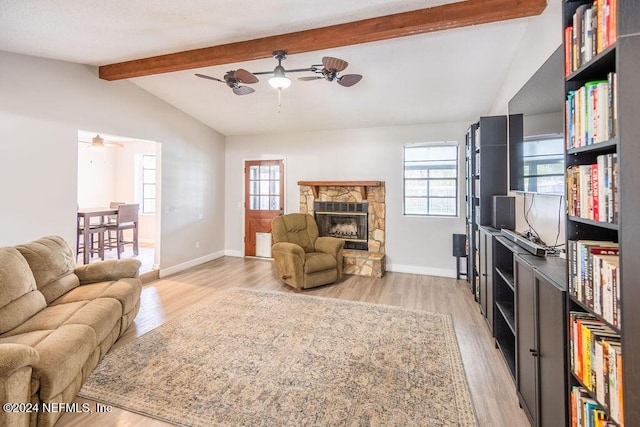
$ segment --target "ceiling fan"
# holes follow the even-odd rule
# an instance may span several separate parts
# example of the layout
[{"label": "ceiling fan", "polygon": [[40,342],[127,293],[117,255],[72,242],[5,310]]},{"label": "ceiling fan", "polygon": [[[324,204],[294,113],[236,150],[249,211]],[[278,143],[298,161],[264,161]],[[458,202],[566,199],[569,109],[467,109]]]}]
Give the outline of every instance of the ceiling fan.
[{"label": "ceiling fan", "polygon": [[223,80],[202,74],[196,73],[195,75],[199,77],[224,83],[231,88],[236,95],[246,95],[255,92],[253,88],[246,86],[242,86],[239,84],[251,84],[256,83],[259,81],[257,77],[249,71],[242,69],[229,71],[224,75]]},{"label": "ceiling fan", "polygon": [[90,144],[90,148],[95,149],[102,149],[106,147],[115,147],[120,148],[124,147],[124,144],[117,142],[105,142],[104,138],[103,138],[98,134],[91,139],[91,141],[79,140],[80,143],[85,143]]},{"label": "ceiling fan", "polygon": [[280,90],[285,89],[291,84],[291,80],[286,76],[287,73],[310,72],[318,74],[314,76],[299,77],[299,80],[307,81],[323,79],[330,81],[335,81],[339,84],[345,87],[351,87],[357,83],[362,79],[362,75],[356,74],[339,74],[348,67],[348,62],[338,58],[330,57],[323,57],[321,65],[313,65],[307,68],[295,69],[286,70],[282,65],[282,61],[287,58],[287,52],[282,50],[278,50],[273,52],[274,59],[278,60],[278,64],[273,71],[256,72],[252,73],[243,69],[228,71],[225,75],[223,80],[205,75],[196,73],[196,76],[225,83],[230,87],[236,95],[246,95],[254,92],[254,89],[246,86],[241,86],[240,83],[247,84],[252,84],[258,82],[257,75],[272,75],[269,79],[269,84],[276,89]]},{"label": "ceiling fan", "polygon": [[356,84],[362,79],[362,75],[356,74],[351,74],[339,75],[340,72],[347,68],[348,62],[338,58],[328,57],[322,57],[322,65],[313,65],[307,70],[319,74],[316,76],[309,76],[299,77],[298,80],[309,81],[321,79],[325,79],[329,81],[335,81],[339,84],[346,87],[350,87]]}]

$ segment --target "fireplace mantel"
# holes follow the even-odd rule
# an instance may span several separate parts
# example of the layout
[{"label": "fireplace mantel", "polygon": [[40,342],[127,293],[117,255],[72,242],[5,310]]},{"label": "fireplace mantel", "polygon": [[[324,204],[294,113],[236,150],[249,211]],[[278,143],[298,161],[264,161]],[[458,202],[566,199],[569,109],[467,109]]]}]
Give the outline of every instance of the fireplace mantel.
[{"label": "fireplace mantel", "polygon": [[298,181],[297,185],[310,186],[314,196],[316,199],[318,196],[318,188],[322,186],[330,187],[331,186],[355,187],[359,187],[363,200],[367,200],[367,187],[372,187],[379,186],[383,183],[380,181]]}]

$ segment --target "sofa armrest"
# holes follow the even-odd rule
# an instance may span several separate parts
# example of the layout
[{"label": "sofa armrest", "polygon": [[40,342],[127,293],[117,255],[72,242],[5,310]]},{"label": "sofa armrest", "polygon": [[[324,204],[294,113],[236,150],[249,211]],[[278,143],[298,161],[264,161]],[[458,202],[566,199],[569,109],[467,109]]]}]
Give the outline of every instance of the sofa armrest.
[{"label": "sofa armrest", "polygon": [[272,245],[272,255],[274,260],[278,276],[284,282],[295,288],[302,289],[304,286],[304,267],[306,255],[302,247],[292,243],[286,242],[279,242]]},{"label": "sofa armrest", "polygon": [[337,258],[340,250],[342,250],[344,246],[344,240],[332,237],[318,237],[315,243],[315,247],[316,251],[326,253],[332,255]]},{"label": "sofa armrest", "polygon": [[344,247],[345,242],[344,240],[332,237],[318,237],[315,243],[316,250],[321,252],[330,254],[336,258],[337,265],[338,277],[341,278],[343,274],[343,255],[342,251]]},{"label": "sofa armrest", "polygon": [[34,365],[39,361],[39,353],[33,348],[27,345],[11,343],[7,343],[3,344],[0,344],[0,377],[9,377],[16,371],[21,368]]},{"label": "sofa armrest", "polygon": [[272,252],[280,252],[285,254],[294,255],[300,257],[304,262],[305,254],[303,248],[298,245],[292,243],[286,242],[281,242],[273,244],[272,248]]},{"label": "sofa armrest", "polygon": [[[0,345],[0,396],[2,396],[3,403],[9,403],[21,405],[28,405],[32,403],[32,375],[33,367],[39,360],[39,353],[33,348],[26,345],[14,343],[5,343]],[[37,413],[26,411],[12,411],[2,410],[0,413],[0,425],[7,426],[24,426],[35,425],[35,422]]]},{"label": "sofa armrest", "polygon": [[74,270],[80,281],[80,285],[106,281],[118,280],[124,278],[137,278],[139,274],[139,270],[141,263],[138,259],[124,259],[120,260],[108,260],[79,266]]}]

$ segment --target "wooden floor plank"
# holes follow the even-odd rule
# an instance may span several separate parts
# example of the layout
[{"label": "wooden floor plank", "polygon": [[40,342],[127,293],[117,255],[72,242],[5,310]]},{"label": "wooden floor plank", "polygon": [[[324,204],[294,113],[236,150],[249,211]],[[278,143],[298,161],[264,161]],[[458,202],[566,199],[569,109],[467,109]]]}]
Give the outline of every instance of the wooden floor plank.
[{"label": "wooden floor plank", "polygon": [[[467,377],[480,426],[505,427],[529,426],[526,417],[518,405],[514,383],[497,349],[486,324],[465,282],[461,280],[401,273],[386,273],[382,279],[357,276],[347,276],[339,283],[300,292],[311,295],[400,306],[413,309],[435,312],[448,313],[452,315]],[[225,257],[171,276],[144,285],[141,301],[141,309],[134,323],[115,345],[120,347],[138,336],[187,311],[194,305],[212,298],[222,290],[234,287],[274,290],[286,292],[299,292],[277,281],[273,263],[267,260]],[[116,408],[110,414],[64,414],[55,426],[77,426],[96,425],[108,427],[139,426],[165,426],[156,420]],[[78,403],[88,403],[93,407],[96,403],[79,398]]]}]

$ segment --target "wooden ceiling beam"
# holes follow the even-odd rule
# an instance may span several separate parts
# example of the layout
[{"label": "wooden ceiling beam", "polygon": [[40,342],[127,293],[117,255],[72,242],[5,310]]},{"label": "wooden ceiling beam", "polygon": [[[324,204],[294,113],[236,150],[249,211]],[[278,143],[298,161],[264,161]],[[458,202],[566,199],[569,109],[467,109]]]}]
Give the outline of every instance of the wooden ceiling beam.
[{"label": "wooden ceiling beam", "polygon": [[546,6],[546,0],[469,0],[435,7],[406,12],[325,27],[191,50],[100,66],[99,77],[106,80],[117,80],[218,65],[270,58],[274,50],[285,50],[290,54],[294,54],[340,47],[463,27],[537,15],[541,13]]}]

